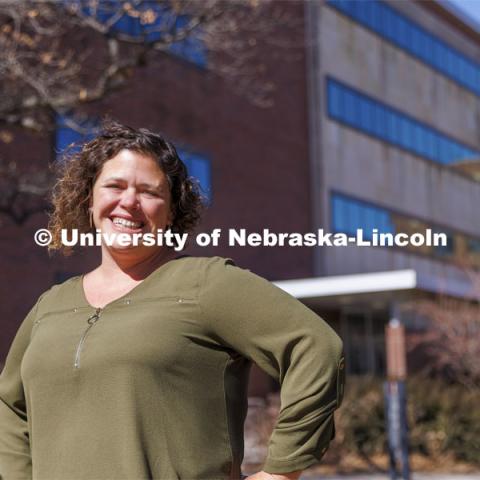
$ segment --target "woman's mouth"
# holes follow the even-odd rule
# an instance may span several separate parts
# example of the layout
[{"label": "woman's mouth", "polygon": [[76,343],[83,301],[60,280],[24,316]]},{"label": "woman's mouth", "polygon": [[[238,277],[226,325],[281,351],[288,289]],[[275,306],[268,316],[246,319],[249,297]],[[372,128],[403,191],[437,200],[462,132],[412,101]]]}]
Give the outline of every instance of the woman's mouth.
[{"label": "woman's mouth", "polygon": [[128,231],[132,232],[137,231],[141,231],[144,225],[144,222],[130,220],[120,217],[112,217],[111,220],[114,225],[118,228],[123,231]]}]

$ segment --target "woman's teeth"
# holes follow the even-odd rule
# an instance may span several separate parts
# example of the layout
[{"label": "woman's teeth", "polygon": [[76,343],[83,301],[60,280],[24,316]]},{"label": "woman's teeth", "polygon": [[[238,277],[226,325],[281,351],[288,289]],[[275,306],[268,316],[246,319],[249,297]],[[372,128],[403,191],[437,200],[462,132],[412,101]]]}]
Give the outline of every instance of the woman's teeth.
[{"label": "woman's teeth", "polygon": [[143,223],[139,222],[134,222],[121,218],[117,217],[113,219],[113,223],[117,225],[120,225],[129,228],[136,229],[141,227]]}]

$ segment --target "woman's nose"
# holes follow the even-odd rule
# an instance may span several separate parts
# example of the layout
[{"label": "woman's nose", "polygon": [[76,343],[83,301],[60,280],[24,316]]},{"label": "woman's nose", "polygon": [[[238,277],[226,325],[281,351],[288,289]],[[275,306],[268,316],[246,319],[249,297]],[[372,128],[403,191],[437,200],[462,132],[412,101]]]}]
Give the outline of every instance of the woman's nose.
[{"label": "woman's nose", "polygon": [[135,189],[131,188],[126,188],[122,193],[122,195],[120,201],[120,205],[126,208],[136,209],[139,207],[139,203]]}]

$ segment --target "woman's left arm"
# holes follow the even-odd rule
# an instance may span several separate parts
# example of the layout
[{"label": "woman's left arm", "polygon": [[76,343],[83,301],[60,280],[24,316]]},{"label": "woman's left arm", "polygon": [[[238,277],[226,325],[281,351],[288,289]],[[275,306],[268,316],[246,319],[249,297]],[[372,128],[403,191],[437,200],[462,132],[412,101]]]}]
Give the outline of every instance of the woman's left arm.
[{"label": "woman's left arm", "polygon": [[252,476],[251,480],[268,480],[263,474],[277,474],[295,480],[302,470],[319,461],[326,451],[334,434],[334,411],[340,404],[343,391],[343,358],[342,343],[338,336],[326,322],[300,302],[266,280],[246,270],[237,267],[229,260],[217,257],[208,263],[199,299],[205,324],[210,327],[213,336],[253,361],[281,384],[281,406],[277,422],[269,441],[267,458],[262,471]]}]

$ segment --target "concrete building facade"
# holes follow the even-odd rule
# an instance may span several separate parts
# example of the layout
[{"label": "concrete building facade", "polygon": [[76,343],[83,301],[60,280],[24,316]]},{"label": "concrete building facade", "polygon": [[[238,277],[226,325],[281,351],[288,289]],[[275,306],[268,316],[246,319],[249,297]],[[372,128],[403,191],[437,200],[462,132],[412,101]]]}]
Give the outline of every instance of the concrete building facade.
[{"label": "concrete building facade", "polygon": [[[479,267],[480,224],[477,209],[480,198],[480,183],[456,169],[456,165],[476,158],[480,149],[480,38],[478,27],[469,23],[449,2],[419,1],[366,1],[328,0],[306,3],[306,38],[309,103],[310,157],[313,220],[312,228],[352,234],[358,227],[369,233],[373,228],[386,233],[425,231],[444,232],[449,242],[444,247],[329,247],[315,249],[314,276],[324,277],[411,269],[422,279],[412,291],[468,296],[471,285],[457,263],[467,261]],[[333,322],[343,334],[347,349],[347,364],[351,373],[382,373],[384,364],[383,329],[399,299],[397,295],[379,298],[372,289],[369,295],[359,295],[364,278],[358,277],[351,290],[322,301],[322,294],[296,292]],[[295,285],[280,282],[281,286],[295,290]]]}]

